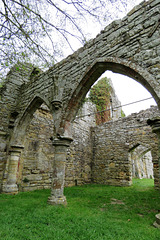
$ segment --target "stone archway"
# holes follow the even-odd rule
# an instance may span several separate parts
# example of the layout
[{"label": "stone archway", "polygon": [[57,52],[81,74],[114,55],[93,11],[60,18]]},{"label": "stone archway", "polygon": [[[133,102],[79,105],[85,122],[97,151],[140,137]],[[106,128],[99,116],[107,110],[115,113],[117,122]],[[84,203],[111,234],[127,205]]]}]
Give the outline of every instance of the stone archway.
[{"label": "stone archway", "polygon": [[[57,162],[61,152],[62,164],[64,167],[66,148],[71,141],[71,124],[78,110],[81,101],[92,85],[104,71],[109,70],[127,75],[139,82],[149,91],[154,98],[160,109],[160,60],[159,56],[160,50],[160,42],[159,44],[160,32],[157,23],[159,22],[160,2],[156,0],[144,1],[133,9],[126,17],[121,20],[117,20],[108,25],[96,38],[91,40],[73,54],[55,65],[46,72],[41,73],[27,67],[26,69],[18,71],[15,68],[12,76],[8,76],[9,80],[4,87],[1,101],[0,102],[0,113],[1,133],[0,137],[7,146],[0,146],[0,149],[3,155],[7,148],[10,149],[5,154],[14,161],[16,162],[21,151],[22,147],[17,140],[23,138],[25,128],[25,124],[32,114],[32,108],[27,108],[36,96],[42,96],[53,114],[54,126],[53,143],[57,151]],[[57,175],[54,176],[55,184],[58,190],[52,189],[54,193],[60,194],[55,203],[59,199],[64,201],[62,191],[64,168],[62,170],[57,163],[57,171],[61,171],[60,188],[58,189],[59,182],[56,182]],[[24,109],[28,109],[27,116],[25,116]],[[8,136],[5,142],[4,136]],[[49,200],[54,202],[54,198]],[[159,181],[157,176],[157,185]],[[12,166],[10,170],[12,174]],[[24,128],[18,126],[24,126]],[[22,134],[18,129],[22,131]]]},{"label": "stone archway", "polygon": [[137,145],[133,150],[133,147],[131,151],[129,151],[129,155],[132,167],[132,178],[141,178],[139,179],[146,178],[154,178],[153,173],[153,166],[152,157],[151,148],[148,148],[142,145]]},{"label": "stone archway", "polygon": [[[127,76],[137,81],[138,82],[145,88],[149,91],[157,103],[158,107],[160,107],[160,102],[156,92],[152,85],[149,83],[153,81],[153,76],[148,72],[144,69],[134,63],[129,62],[131,61],[126,61],[122,59],[109,57],[111,58],[102,58],[95,61],[92,66],[89,67],[87,72],[85,74],[81,79],[78,86],[77,87],[73,93],[71,97],[67,107],[66,106],[66,111],[63,122],[72,122],[79,108],[79,106],[81,102],[91,87],[97,80],[105,71],[110,70],[115,73],[119,73]],[[60,126],[63,127],[63,125]]]},{"label": "stone archway", "polygon": [[15,194],[18,193],[18,188],[17,184],[18,176],[18,167],[20,163],[21,155],[22,152],[24,148],[24,142],[27,128],[29,125],[33,117],[34,112],[35,112],[40,105],[45,101],[37,95],[30,103],[27,107],[23,112],[19,121],[13,131],[11,136],[10,143],[8,146],[7,153],[8,151],[8,156],[6,164],[4,170],[4,175],[6,176],[3,180],[3,184],[2,191],[5,193]]}]

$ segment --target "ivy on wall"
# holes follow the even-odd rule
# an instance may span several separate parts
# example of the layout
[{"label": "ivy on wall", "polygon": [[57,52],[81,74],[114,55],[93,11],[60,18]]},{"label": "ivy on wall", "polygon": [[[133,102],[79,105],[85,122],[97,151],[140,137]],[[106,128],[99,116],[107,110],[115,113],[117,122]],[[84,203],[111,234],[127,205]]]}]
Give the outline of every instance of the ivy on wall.
[{"label": "ivy on wall", "polygon": [[109,83],[109,78],[108,80],[106,76],[105,78],[100,79],[91,89],[89,95],[89,100],[96,105],[96,108],[99,113],[96,114],[96,121],[97,125],[108,121],[111,120],[111,114],[110,110],[106,111],[104,111],[102,110],[109,109],[110,109],[110,93],[111,87]]},{"label": "ivy on wall", "polygon": [[126,117],[126,116],[123,110],[121,108],[121,115],[122,119],[124,117]]}]

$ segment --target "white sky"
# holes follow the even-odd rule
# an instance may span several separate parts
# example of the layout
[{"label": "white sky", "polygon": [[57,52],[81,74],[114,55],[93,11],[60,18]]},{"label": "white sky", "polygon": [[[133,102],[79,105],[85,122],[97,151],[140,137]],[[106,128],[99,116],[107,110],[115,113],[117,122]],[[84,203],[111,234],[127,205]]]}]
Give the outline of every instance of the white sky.
[{"label": "white sky", "polygon": [[[111,78],[113,85],[115,89],[116,94],[122,105],[138,101],[144,99],[152,97],[150,93],[139,83],[132,79],[126,76],[120,74],[112,73],[111,71],[107,71],[103,74],[106,76],[110,78]],[[152,105],[156,105],[156,103],[153,98],[152,99],[141,102],[127,106],[126,106],[122,108],[126,116],[132,113],[138,112],[145,109],[149,108]]]}]

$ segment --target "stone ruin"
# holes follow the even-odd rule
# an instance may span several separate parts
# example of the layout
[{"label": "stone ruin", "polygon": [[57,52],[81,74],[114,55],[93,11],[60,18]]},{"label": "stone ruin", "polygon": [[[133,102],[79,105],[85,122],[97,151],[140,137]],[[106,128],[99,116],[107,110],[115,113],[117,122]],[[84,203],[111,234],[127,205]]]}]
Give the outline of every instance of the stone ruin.
[{"label": "stone ruin", "polygon": [[[51,185],[51,195],[47,202],[51,204],[66,204],[66,199],[63,192],[64,186],[64,179],[66,179],[66,185],[89,183],[89,182],[111,184],[122,186],[130,185],[135,170],[131,169],[134,159],[134,150],[139,151],[139,159],[147,152],[151,152],[153,165],[153,171],[155,188],[160,189],[159,153],[160,145],[160,120],[159,116],[160,100],[160,31],[159,24],[160,0],[150,0],[142,2],[128,13],[123,19],[112,22],[99,34],[74,53],[44,72],[29,64],[19,64],[13,67],[8,74],[6,81],[0,92],[1,97],[0,102],[0,188],[2,193],[15,194],[20,190],[25,190],[36,187],[40,189],[40,183],[44,182],[44,188]],[[83,130],[81,136],[72,143],[73,139],[72,132],[72,126],[77,124],[74,121],[81,103],[89,89],[106,70],[110,70],[114,72],[123,74],[132,78],[143,85],[151,94],[157,103],[158,109],[152,108],[149,112],[144,112],[91,128],[91,131],[87,130],[91,138],[85,138]],[[44,136],[43,129],[44,123],[40,121],[49,109],[47,126],[51,123],[51,128],[44,129],[48,137]],[[47,106],[47,111],[42,107],[36,118],[35,112],[43,103]],[[76,155],[75,148],[79,149],[80,154]],[[41,128],[36,126],[36,121],[41,124]],[[80,139],[84,146],[78,144]],[[70,154],[67,150],[70,145]],[[41,137],[39,142],[36,137]],[[46,165],[42,160],[45,159]]]},{"label": "stone ruin", "polygon": [[[114,113],[112,121],[96,126],[96,117],[95,119],[96,107],[90,102],[86,102],[79,111],[76,118],[73,123],[72,134],[74,140],[68,150],[65,173],[65,186],[70,186],[94,183],[105,184],[120,186],[127,186],[131,184],[133,177],[144,178],[155,178],[155,186],[156,188],[157,177],[156,160],[157,154],[157,140],[155,135],[151,130],[147,123],[147,119],[156,116],[160,114],[157,107],[152,107],[137,114],[133,114],[125,118],[121,118],[121,107],[117,109]],[[32,120],[26,132],[26,136],[24,144],[24,149],[21,154],[18,164],[17,177],[18,191],[29,191],[41,189],[51,188],[52,173],[54,168],[53,162],[54,154],[54,149],[50,140],[52,129],[54,124],[52,116],[47,106],[42,104],[40,108],[35,112]],[[115,93],[112,83],[110,82],[112,86],[111,92],[113,108],[121,105]],[[4,186],[7,179],[8,166],[6,165],[3,181]],[[155,164],[153,168],[152,159]]]},{"label": "stone ruin", "polygon": [[[154,106],[137,114],[133,114],[127,117],[115,119],[100,125],[96,127],[95,120],[95,114],[91,115],[96,111],[95,106],[89,102],[84,104],[73,124],[72,135],[74,139],[68,151],[66,163],[65,178],[65,186],[70,186],[94,183],[121,186],[129,186],[132,182],[133,177],[143,178],[155,178],[155,187],[158,188],[158,156],[157,149],[158,145],[156,135],[152,133],[151,128],[147,123],[147,119],[160,114],[157,107]],[[22,151],[21,158],[18,165],[17,178],[18,187],[19,191],[30,191],[38,189],[42,189],[51,188],[52,173],[54,168],[53,162],[54,154],[54,150],[50,138],[53,125],[53,120],[48,108],[43,104],[35,113],[33,118],[27,130],[26,139],[24,145],[24,151]],[[3,183],[5,185],[5,176]],[[148,159],[146,154],[148,152]]]}]

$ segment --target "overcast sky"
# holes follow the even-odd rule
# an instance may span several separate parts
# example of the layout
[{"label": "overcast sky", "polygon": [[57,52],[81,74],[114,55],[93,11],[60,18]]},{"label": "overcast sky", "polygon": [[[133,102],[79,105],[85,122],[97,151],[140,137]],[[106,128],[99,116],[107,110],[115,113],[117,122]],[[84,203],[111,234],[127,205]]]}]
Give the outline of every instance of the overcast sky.
[{"label": "overcast sky", "polygon": [[[105,76],[109,77],[112,80],[114,88],[115,88],[116,94],[122,105],[123,105],[141,100],[143,99],[150,98],[152,97],[150,93],[140,84],[134,80],[126,76],[119,74],[112,73],[111,71],[106,71],[104,75]],[[123,107],[123,111],[125,112],[126,116],[131,114],[132,113],[138,112],[145,109],[149,108],[152,105],[156,105],[156,103],[153,98],[152,99],[136,103],[137,104],[132,104],[128,106]]]}]

